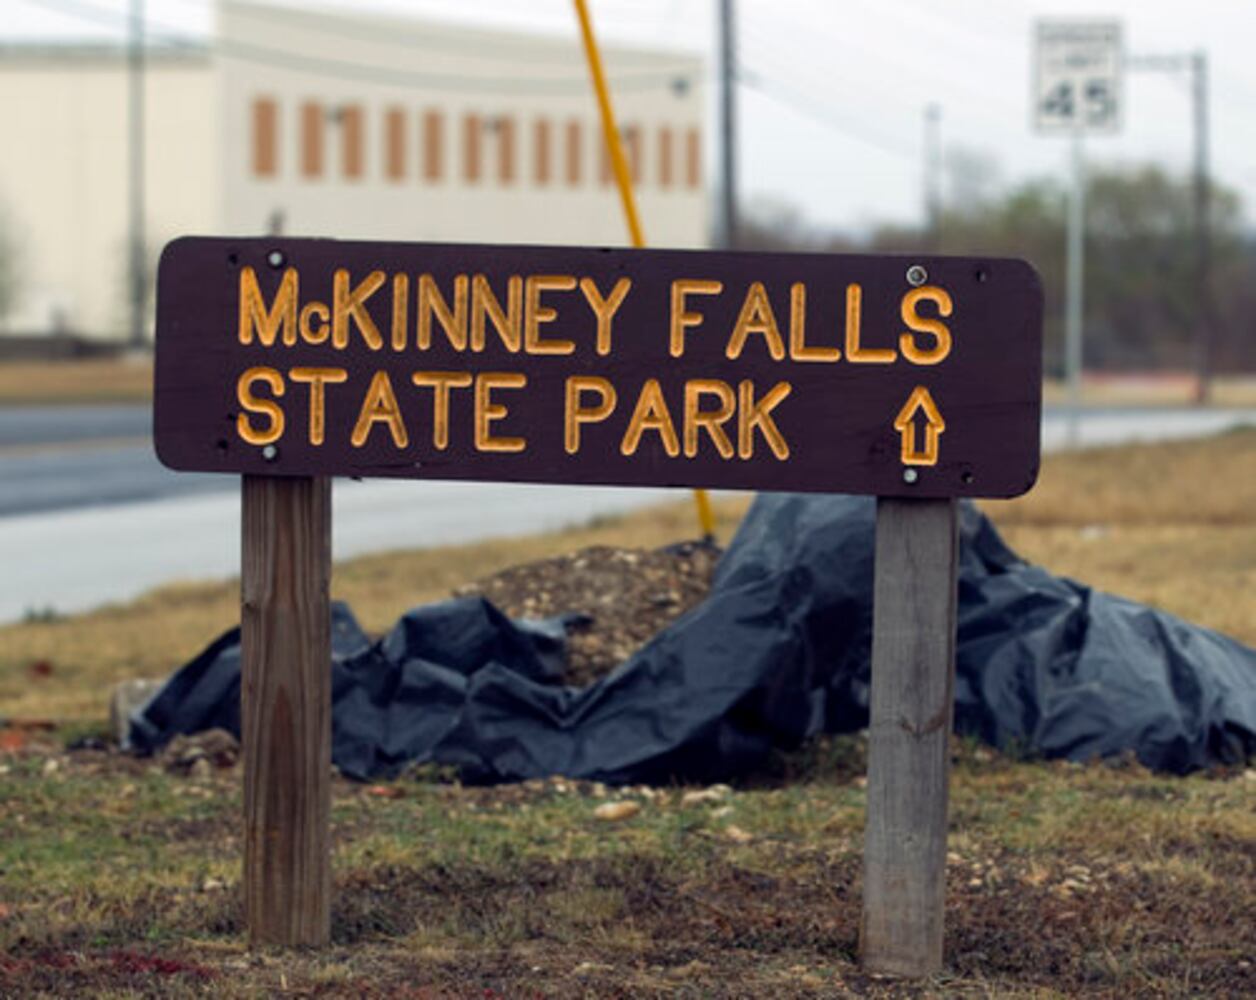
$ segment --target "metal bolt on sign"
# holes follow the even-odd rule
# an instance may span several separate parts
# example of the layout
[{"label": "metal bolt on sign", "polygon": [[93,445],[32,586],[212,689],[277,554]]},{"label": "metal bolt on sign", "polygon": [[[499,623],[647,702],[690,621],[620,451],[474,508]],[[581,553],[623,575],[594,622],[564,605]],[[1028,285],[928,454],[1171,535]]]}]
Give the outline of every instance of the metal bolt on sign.
[{"label": "metal bolt on sign", "polygon": [[920,265],[912,265],[907,269],[906,276],[908,283],[914,287],[922,286],[928,279],[928,274],[926,268]]}]

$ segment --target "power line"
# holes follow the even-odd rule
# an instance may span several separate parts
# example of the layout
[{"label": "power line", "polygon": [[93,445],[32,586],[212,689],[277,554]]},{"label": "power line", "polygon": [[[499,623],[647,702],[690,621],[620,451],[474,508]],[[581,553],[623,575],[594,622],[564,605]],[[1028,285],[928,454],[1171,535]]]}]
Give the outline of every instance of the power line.
[{"label": "power line", "polygon": [[[763,54],[749,55],[739,49],[737,56],[741,67],[754,66],[753,70],[746,69],[741,78],[743,84],[753,87],[756,82],[763,80],[774,81],[779,87],[790,89],[797,100],[807,100],[812,107],[830,113],[839,107],[840,98],[829,96],[845,93],[858,94],[867,85],[863,82],[844,81],[831,77],[822,84],[816,75],[796,64],[786,68],[776,61],[765,61]],[[906,97],[893,97],[896,107],[890,109],[888,104],[878,106],[879,117],[885,121],[891,113],[903,119],[910,118],[914,122],[919,114],[919,105],[911,104]],[[857,125],[839,126],[835,119],[828,123],[830,127],[854,134],[864,131],[871,135],[870,130],[863,130]],[[892,139],[877,139],[875,143],[897,145]]]},{"label": "power line", "polygon": [[762,76],[742,66],[738,76],[738,82],[834,131],[877,149],[886,154],[916,162],[918,158],[917,151],[906,146],[878,136],[833,116],[831,109],[818,104],[809,97],[793,90],[786,84]]},{"label": "power line", "polygon": [[[892,49],[888,52],[878,49],[875,54],[881,64],[895,69],[896,82],[902,83],[903,76],[912,76],[921,82],[919,99],[901,98],[885,88],[877,93],[878,100],[898,100],[904,109],[904,118],[909,117],[914,121],[922,104],[939,98],[938,88],[947,88],[957,95],[952,99],[941,98],[943,102],[962,112],[965,117],[974,113],[992,122],[1002,123],[991,106],[996,105],[1019,114],[1021,109],[1001,93],[966,82],[954,75],[931,73],[912,60],[901,58]],[[859,44],[856,38],[834,32],[820,22],[793,23],[775,12],[771,26],[782,27],[792,37],[805,37],[829,47],[860,53],[868,51],[868,46]],[[801,68],[796,51],[784,52],[773,38],[767,25],[761,25],[755,32],[747,32],[757,46],[765,46],[795,71]],[[823,72],[827,88],[832,89],[834,79],[841,79],[852,92],[862,93],[869,87],[867,78],[834,77],[835,65],[824,65]]]},{"label": "power line", "polygon": [[[988,4],[981,18],[959,21],[952,16],[939,15],[937,4],[928,0],[901,0],[896,4],[885,4],[878,0],[855,0],[866,9],[885,13],[898,22],[918,31],[925,30],[922,19],[933,22],[933,30],[945,29],[969,49],[1005,48],[1010,44],[1017,44],[1023,33],[1019,19],[999,18],[1007,30],[986,30],[992,23],[992,16],[1006,12],[1006,5]],[[903,10],[906,5],[914,10]]]},{"label": "power line", "polygon": [[[547,95],[587,93],[587,80],[582,77],[558,78],[517,78],[418,73],[406,70],[395,70],[340,60],[322,59],[284,50],[216,37],[209,45],[210,51],[228,58],[264,64],[269,67],[366,82],[454,91],[501,94]],[[663,87],[675,89],[692,85],[691,74],[680,70],[621,73],[612,80],[617,89],[637,91]],[[87,21],[110,26],[121,26],[117,13],[74,0],[25,0],[25,2]],[[174,47],[204,51],[204,46],[174,34],[167,26],[156,24],[161,41]]]},{"label": "power line", "polygon": [[[745,32],[738,49],[740,54],[744,51],[748,60],[765,69],[774,70],[778,67],[785,67],[798,84],[829,94],[844,88],[850,92],[862,91],[869,84],[865,78],[854,79],[840,72],[840,66],[830,63],[815,70],[809,69],[809,63],[799,58],[800,53],[795,45],[776,40],[766,25],[760,24]],[[903,106],[907,107],[906,101],[890,91],[878,94],[878,100],[904,101]],[[814,38],[820,33],[817,26],[807,26],[807,36]],[[782,22],[775,17],[769,24],[776,26]],[[778,78],[787,74],[772,72]],[[913,115],[916,105],[912,103]]]}]

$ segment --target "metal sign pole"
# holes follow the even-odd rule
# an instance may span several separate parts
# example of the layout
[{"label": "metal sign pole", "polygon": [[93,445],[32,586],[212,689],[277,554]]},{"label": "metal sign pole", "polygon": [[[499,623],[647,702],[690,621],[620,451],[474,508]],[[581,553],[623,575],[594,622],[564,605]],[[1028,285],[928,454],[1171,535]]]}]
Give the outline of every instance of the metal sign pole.
[{"label": "metal sign pole", "polygon": [[1074,448],[1080,443],[1081,380],[1083,371],[1084,261],[1086,179],[1083,143],[1085,134],[1113,134],[1119,130],[1123,69],[1121,23],[1083,20],[1072,22],[1039,22],[1035,32],[1034,127],[1045,134],[1068,135],[1071,141],[1072,190],[1068,200],[1066,250],[1065,367],[1068,400],[1067,443]]},{"label": "metal sign pole", "polygon": [[1069,403],[1068,442],[1074,448],[1080,443],[1081,380],[1083,365],[1083,337],[1084,265],[1085,173],[1082,129],[1077,127],[1072,134],[1071,152],[1072,166],[1072,190],[1069,198],[1067,228],[1066,297],[1066,366]]},{"label": "metal sign pole", "polygon": [[1196,263],[1197,371],[1196,404],[1207,404],[1211,397],[1215,329],[1211,292],[1211,234],[1207,104],[1208,76],[1206,53],[1200,51],[1192,54],[1190,61],[1192,76],[1194,149],[1193,192]]}]

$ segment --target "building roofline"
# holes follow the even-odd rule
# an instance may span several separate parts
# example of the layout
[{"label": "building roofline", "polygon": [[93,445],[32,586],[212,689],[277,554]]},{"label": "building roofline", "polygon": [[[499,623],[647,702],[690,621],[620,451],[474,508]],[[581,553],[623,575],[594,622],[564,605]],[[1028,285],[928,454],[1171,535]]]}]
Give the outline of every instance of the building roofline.
[{"label": "building roofline", "polygon": [[[268,19],[285,16],[291,17],[293,28],[331,31],[344,26],[352,28],[363,27],[376,32],[393,32],[403,46],[406,34],[421,38],[432,32],[488,45],[500,50],[487,56],[501,55],[501,50],[535,50],[538,46],[564,54],[572,50],[579,55],[579,36],[575,19],[570,33],[543,29],[535,30],[517,27],[497,27],[425,15],[412,15],[373,9],[365,19],[351,5],[351,0],[310,0],[299,7],[256,0],[220,0],[221,10],[247,17],[251,15]],[[664,45],[653,47],[646,43],[601,42],[599,46],[607,58],[635,60],[655,64],[702,64],[705,60],[701,48]]]},{"label": "building roofline", "polygon": [[[124,62],[130,53],[127,45],[111,41],[91,41],[49,42],[42,40],[0,41],[0,66],[20,62],[52,62],[105,63]],[[144,48],[144,58],[148,61],[197,63],[209,61],[210,46],[196,40],[174,42],[150,41]]]}]

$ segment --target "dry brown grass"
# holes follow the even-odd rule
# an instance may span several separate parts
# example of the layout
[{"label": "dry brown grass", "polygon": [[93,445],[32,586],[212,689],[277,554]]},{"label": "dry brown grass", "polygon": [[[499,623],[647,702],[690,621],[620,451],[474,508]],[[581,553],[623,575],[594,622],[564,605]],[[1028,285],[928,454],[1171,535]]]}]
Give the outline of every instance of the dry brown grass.
[{"label": "dry brown grass", "polygon": [[[86,720],[103,717],[109,687],[123,679],[148,676],[161,677],[190,658],[239,618],[237,582],[178,584],[157,589],[135,601],[63,620],[35,621],[0,628],[0,717]],[[692,502],[685,500],[615,518],[599,520],[583,527],[529,537],[365,556],[336,565],[332,578],[333,597],[349,601],[367,631],[385,631],[402,612],[420,603],[448,597],[455,587],[519,563],[549,557],[591,545],[655,547],[697,535]],[[718,535],[727,541],[749,502],[743,498],[715,501]],[[32,673],[31,665],[42,662],[52,665],[52,674]]]},{"label": "dry brown grass", "polygon": [[[104,750],[64,752],[65,729],[0,758],[0,991],[2,995],[197,996],[342,995],[381,996],[1010,996],[1251,996],[1256,858],[1255,771],[1177,779],[1123,766],[1022,762],[957,739],[947,863],[947,973],[921,984],[869,977],[856,965],[866,743],[858,736],[821,739],[796,755],[789,783],[739,788],[719,808],[685,806],[681,789],[621,789],[557,780],[483,790],[408,778],[383,788],[335,781],[332,817],[336,889],[332,948],[318,952],[246,954],[241,910],[240,767],[192,778]],[[1229,620],[1235,635],[1255,643],[1256,430],[1209,441],[1051,457],[1035,496],[989,506],[1014,545],[1035,561],[1211,624]],[[236,587],[225,584],[163,588],[134,603],[55,623],[32,623],[0,629],[0,715],[99,720],[110,679],[166,671],[236,618]],[[652,546],[693,535],[693,509],[683,502],[569,531],[525,539],[367,557],[337,567],[333,587],[377,631],[408,606],[507,565],[595,543]],[[639,814],[611,828],[592,812],[608,794],[640,802]],[[727,540],[746,501],[722,501],[719,535]],[[27,672],[36,658],[53,662],[52,675]]]},{"label": "dry brown grass", "polygon": [[[1242,431],[1199,441],[1105,449],[1048,457],[1038,487],[1027,498],[984,505],[1021,555],[1056,572],[1165,609],[1256,646],[1256,431]],[[91,720],[103,717],[108,688],[120,679],[163,675],[192,656],[239,617],[235,582],[163,587],[132,603],[61,621],[26,623],[0,628],[0,717]],[[333,578],[333,595],[351,603],[367,630],[380,633],[410,606],[447,596],[457,586],[512,565],[596,544],[653,547],[696,535],[692,504],[682,501],[575,529],[533,537],[366,556],[337,565]],[[749,501],[736,499],[717,502],[720,539],[728,540]],[[31,674],[31,664],[51,663],[51,675]]]},{"label": "dry brown grass", "polygon": [[1015,550],[1052,571],[1161,608],[1256,646],[1256,430],[1248,429],[1201,440],[1100,449],[1049,456],[1036,489],[1019,500],[983,504]]},{"label": "dry brown grass", "polygon": [[1245,428],[1203,439],[1091,449],[1047,456],[1038,483],[1028,495],[1013,501],[986,503],[985,508],[1002,526],[1175,525],[1251,526],[1256,515],[1256,430]]},{"label": "dry brown grass", "polygon": [[1222,632],[1256,647],[1256,528],[1250,523],[1245,526],[1208,527],[1181,525],[1096,528],[1011,526],[1003,532],[1008,542],[1026,558],[1089,585],[1167,610],[1189,620]]},{"label": "dry brown grass", "polygon": [[[1255,777],[1156,777],[1137,767],[1020,762],[956,741],[946,871],[946,973],[921,984],[867,975],[855,962],[860,913],[865,754],[858,737],[841,737],[814,745],[814,765],[780,787],[741,786],[714,803],[686,804],[681,788],[615,790],[563,778],[478,789],[411,776],[381,787],[333,781],[334,894],[331,947],[321,950],[246,952],[241,901],[240,766],[193,776],[109,753],[32,746],[1,758],[0,813],[8,820],[0,856],[0,995],[158,997],[362,996],[367,997],[894,997],[1251,996],[1256,823],[1250,804]],[[594,811],[612,795],[640,806],[635,815],[610,827]]]},{"label": "dry brown grass", "polygon": [[[1194,406],[1196,401],[1196,380],[1189,374],[1158,376],[1153,373],[1147,376],[1117,377],[1089,376],[1082,384],[1082,400],[1084,404],[1100,406]],[[1227,407],[1256,407],[1256,377],[1249,375],[1227,375],[1214,378],[1211,389],[1211,401],[1213,405]],[[1067,385],[1059,379],[1044,380],[1044,399],[1051,403],[1064,403],[1068,397]]]},{"label": "dry brown grass", "polygon": [[152,383],[152,365],[148,359],[72,360],[49,362],[0,362],[0,403],[37,404],[72,403],[102,403],[143,402],[151,399]]}]

